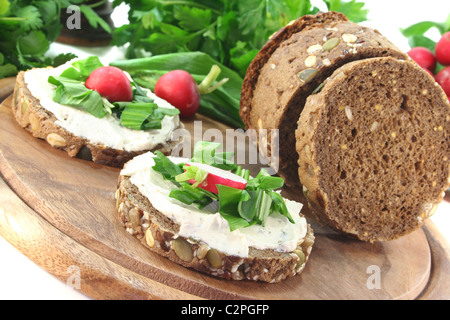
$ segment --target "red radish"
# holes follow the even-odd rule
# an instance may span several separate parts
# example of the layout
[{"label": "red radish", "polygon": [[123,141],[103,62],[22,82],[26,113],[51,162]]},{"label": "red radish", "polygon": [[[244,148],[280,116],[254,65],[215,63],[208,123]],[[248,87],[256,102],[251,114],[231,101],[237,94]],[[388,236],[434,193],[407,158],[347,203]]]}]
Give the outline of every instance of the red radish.
[{"label": "red radish", "polygon": [[436,57],[439,63],[446,66],[450,65],[450,31],[445,33],[444,33],[436,45],[435,48]]},{"label": "red radish", "polygon": [[[247,186],[247,180],[235,174],[225,170],[205,164],[199,163],[188,162],[185,166],[194,166],[207,172],[208,172],[207,178],[201,183],[197,186],[205,190],[218,194],[217,184],[223,185],[242,190]],[[187,181],[192,184],[196,182],[193,178],[192,180]]]},{"label": "red radish", "polygon": [[102,97],[106,97],[110,102],[129,101],[133,100],[133,94],[131,85],[130,81],[124,72],[120,69],[116,67],[110,66],[104,66],[96,69],[91,73],[86,81],[85,86],[89,89],[97,91]]},{"label": "red radish", "polygon": [[180,116],[186,118],[194,115],[200,107],[200,94],[196,83],[191,74],[183,70],[174,70],[165,74],[159,78],[155,86],[155,94],[159,97],[167,101],[180,110]]},{"label": "red radish", "polygon": [[443,89],[447,96],[448,97],[450,97],[450,66],[448,66],[446,67],[436,74],[435,79],[440,85]]},{"label": "red radish", "polygon": [[435,70],[437,62],[436,58],[432,52],[428,49],[423,47],[414,47],[407,53],[413,60],[423,68],[430,70],[433,74]]}]

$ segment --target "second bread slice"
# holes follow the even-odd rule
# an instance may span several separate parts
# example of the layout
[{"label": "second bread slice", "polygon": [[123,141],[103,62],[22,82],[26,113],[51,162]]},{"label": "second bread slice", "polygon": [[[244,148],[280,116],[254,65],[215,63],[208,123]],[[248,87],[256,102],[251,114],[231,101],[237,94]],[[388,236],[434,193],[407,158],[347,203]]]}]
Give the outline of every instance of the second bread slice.
[{"label": "second bread slice", "polygon": [[430,75],[413,62],[386,57],[368,59],[349,63],[338,69],[325,81],[321,92],[312,95],[308,98],[298,123],[296,147],[299,155],[299,176],[309,202],[321,221],[336,229],[366,241],[391,240],[407,234],[421,226],[435,210],[450,182],[450,104],[443,91]]}]

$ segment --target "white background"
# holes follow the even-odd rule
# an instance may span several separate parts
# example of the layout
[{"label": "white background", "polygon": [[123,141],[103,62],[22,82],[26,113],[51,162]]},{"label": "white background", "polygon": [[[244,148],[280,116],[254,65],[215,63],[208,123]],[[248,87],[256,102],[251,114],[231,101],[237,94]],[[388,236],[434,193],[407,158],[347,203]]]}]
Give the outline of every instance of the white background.
[{"label": "white background", "polygon": [[[0,300],[32,300],[36,299],[47,300],[72,300],[89,299],[88,297],[70,287],[42,269],[23,255],[0,236]],[[368,21],[361,24],[376,28],[404,51],[410,50],[407,41],[398,30],[420,21],[429,20],[443,22],[450,12],[450,0],[445,0],[365,0],[365,8],[369,9]],[[435,215],[431,218],[448,240],[450,240],[450,203],[441,203]],[[126,9],[121,6],[121,10],[116,10],[114,14],[114,20],[118,26],[126,22]],[[121,50],[115,48],[106,55],[105,60],[110,61],[124,57]],[[90,49],[73,52],[81,56],[93,54],[100,56],[103,52],[96,49]],[[53,44],[50,52],[68,52],[73,50],[63,45]],[[431,31],[428,35],[437,41],[439,37],[437,31]],[[320,1],[312,0],[313,4],[325,9]]]}]

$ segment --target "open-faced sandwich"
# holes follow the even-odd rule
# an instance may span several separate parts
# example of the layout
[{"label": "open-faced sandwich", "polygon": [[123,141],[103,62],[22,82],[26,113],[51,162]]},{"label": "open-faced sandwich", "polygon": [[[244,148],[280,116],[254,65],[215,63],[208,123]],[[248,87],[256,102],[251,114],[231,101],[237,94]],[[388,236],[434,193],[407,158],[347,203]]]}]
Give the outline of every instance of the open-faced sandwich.
[{"label": "open-faced sandwich", "polygon": [[182,125],[179,119],[179,110],[155,95],[149,90],[137,86],[128,75],[116,67],[104,66],[96,55],[82,60],[74,60],[55,68],[38,68],[18,73],[14,94],[13,112],[17,122],[34,136],[45,140],[53,147],[64,150],[72,157],[78,157],[109,166],[122,167],[125,162],[142,152],[159,150],[167,155],[178,142],[172,140],[173,132]]},{"label": "open-faced sandwich", "polygon": [[231,161],[233,154],[215,151],[221,144],[206,142],[200,142],[195,145],[193,159],[167,157],[158,151],[142,154],[127,162],[121,172],[116,195],[116,204],[120,220],[128,232],[136,237],[149,249],[183,266],[221,278],[239,280],[245,279],[268,282],[278,282],[288,277],[302,272],[309,257],[314,241],[313,231],[301,213],[302,204],[283,198],[277,190],[283,186],[284,182],[282,178],[271,176],[262,169],[254,179],[249,176],[249,171]]}]

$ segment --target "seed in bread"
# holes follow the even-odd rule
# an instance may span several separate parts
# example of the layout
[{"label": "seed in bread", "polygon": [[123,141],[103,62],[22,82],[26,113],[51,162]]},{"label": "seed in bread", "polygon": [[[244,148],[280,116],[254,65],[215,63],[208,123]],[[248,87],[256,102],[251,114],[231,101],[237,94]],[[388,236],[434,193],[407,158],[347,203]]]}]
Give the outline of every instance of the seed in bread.
[{"label": "seed in bread", "polygon": [[296,148],[299,155],[299,177],[312,208],[322,222],[340,231],[365,241],[391,240],[407,234],[420,227],[435,210],[450,182],[450,105],[443,91],[430,75],[413,62],[386,57],[368,59],[352,62],[340,67],[325,82],[321,91],[308,97],[296,131]]}]

